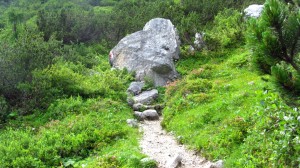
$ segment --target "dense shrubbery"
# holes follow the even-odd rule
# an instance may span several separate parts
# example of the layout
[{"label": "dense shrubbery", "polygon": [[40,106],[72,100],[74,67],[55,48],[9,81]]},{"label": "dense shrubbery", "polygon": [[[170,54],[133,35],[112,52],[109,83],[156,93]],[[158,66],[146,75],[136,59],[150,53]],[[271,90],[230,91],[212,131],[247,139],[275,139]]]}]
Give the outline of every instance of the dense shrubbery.
[{"label": "dense shrubbery", "polygon": [[249,135],[245,140],[245,144],[242,148],[242,154],[246,155],[236,163],[236,166],[242,165],[246,165],[249,167],[295,167],[299,166],[300,162],[299,158],[300,148],[300,141],[299,137],[300,133],[299,126],[299,108],[292,108],[286,105],[277,94],[273,93],[263,92],[265,93],[260,93],[264,99],[256,107],[254,115],[250,117],[254,125],[253,129],[247,131]]},{"label": "dense shrubbery", "polygon": [[[72,167],[77,162],[91,155],[96,155],[105,149],[113,147],[115,143],[135,143],[133,139],[136,135],[133,130],[124,125],[127,115],[131,112],[128,107],[121,103],[110,100],[91,99],[86,102],[79,97],[74,99],[59,100],[49,108],[46,114],[49,121],[44,126],[36,128],[29,124],[25,129],[19,129],[7,128],[0,136],[1,143],[0,146],[0,162],[3,167],[48,167],[65,165],[66,168],[69,163]],[[136,155],[137,159],[142,157],[138,152],[138,148],[132,148],[130,144],[127,144],[129,148],[125,149],[137,154]],[[117,157],[123,152],[115,152],[119,148],[114,148],[115,155],[109,155],[112,157]],[[126,161],[130,160],[129,156],[126,157]],[[104,164],[109,164],[109,160]],[[119,158],[115,161],[120,162]],[[125,166],[127,163],[123,163]]]},{"label": "dense shrubbery", "polygon": [[272,73],[280,84],[288,89],[293,90],[299,92],[299,75],[300,71],[299,56],[299,51],[300,45],[299,41],[300,35],[300,25],[299,21],[300,17],[299,8],[297,5],[288,5],[278,0],[268,0],[265,5],[265,8],[260,19],[250,21],[250,26],[248,38],[249,44],[253,52],[255,62],[258,66],[263,72]]},{"label": "dense shrubbery", "polygon": [[218,50],[216,49],[224,48],[233,47],[233,45],[243,45],[244,40],[244,36],[243,33],[245,29],[245,25],[243,22],[243,18],[242,14],[238,11],[233,9],[226,9],[223,11],[219,12],[216,16],[212,25],[210,25],[212,28],[206,32],[205,37],[207,45],[208,48]]}]

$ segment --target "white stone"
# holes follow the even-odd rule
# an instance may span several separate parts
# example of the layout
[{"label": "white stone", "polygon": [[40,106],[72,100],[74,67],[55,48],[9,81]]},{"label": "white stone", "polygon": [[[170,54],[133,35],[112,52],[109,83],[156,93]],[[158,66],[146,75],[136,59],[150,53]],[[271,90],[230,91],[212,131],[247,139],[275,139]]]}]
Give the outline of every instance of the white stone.
[{"label": "white stone", "polygon": [[253,4],[249,6],[244,10],[244,12],[246,16],[256,18],[260,17],[261,14],[264,8],[264,5]]},{"label": "white stone", "polygon": [[177,154],[176,156],[170,159],[167,163],[167,168],[176,168],[180,166],[181,165],[182,157],[180,154]]}]

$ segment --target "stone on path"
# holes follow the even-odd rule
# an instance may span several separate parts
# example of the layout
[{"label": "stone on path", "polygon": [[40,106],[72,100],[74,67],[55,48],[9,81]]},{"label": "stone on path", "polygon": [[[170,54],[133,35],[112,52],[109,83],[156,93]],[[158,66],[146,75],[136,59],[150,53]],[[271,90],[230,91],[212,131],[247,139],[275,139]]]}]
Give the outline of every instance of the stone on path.
[{"label": "stone on path", "polygon": [[144,110],[146,111],[142,112],[142,114],[144,118],[144,119],[151,120],[158,120],[159,118],[159,116],[156,110]]},{"label": "stone on path", "polygon": [[179,154],[177,154],[177,155],[169,160],[167,164],[167,168],[176,168],[180,166],[181,164],[182,159],[183,159],[181,155]]},{"label": "stone on path", "polygon": [[134,115],[138,120],[143,121],[145,119],[142,112],[136,111],[135,110]]},{"label": "stone on path", "polygon": [[158,96],[158,90],[154,89],[153,90],[142,92],[141,94],[137,95],[132,98],[135,105],[137,103],[146,104],[151,104]]},{"label": "stone on path", "polygon": [[141,93],[143,86],[144,88],[145,82],[132,82],[127,90],[127,92],[133,95],[137,95]]},{"label": "stone on path", "polygon": [[146,119],[147,120],[158,120],[159,118],[159,116],[156,110],[146,110],[143,112],[136,111],[134,112],[135,118],[136,116],[138,120],[142,120],[141,121]]},{"label": "stone on path", "polygon": [[223,160],[220,160],[214,163],[213,162],[211,166],[209,167],[211,168],[223,168]]},{"label": "stone on path", "polygon": [[153,105],[144,105],[140,103],[136,103],[135,105],[134,103],[132,107],[134,111],[142,111],[150,109],[155,109],[160,115],[161,113],[161,112],[164,107],[164,106],[159,104]]}]

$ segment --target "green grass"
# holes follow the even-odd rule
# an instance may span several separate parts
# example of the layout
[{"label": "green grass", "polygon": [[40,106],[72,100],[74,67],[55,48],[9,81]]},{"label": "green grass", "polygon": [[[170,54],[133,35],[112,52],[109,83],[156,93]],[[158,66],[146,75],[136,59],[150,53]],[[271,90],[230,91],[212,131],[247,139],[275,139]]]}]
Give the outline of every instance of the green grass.
[{"label": "green grass", "polygon": [[[26,116],[19,115],[18,110],[11,118],[0,131],[0,165],[4,167],[82,167],[82,165],[89,167],[146,167],[140,160],[145,157],[141,152],[139,148],[138,141],[140,134],[137,128],[132,128],[127,125],[126,120],[133,117],[132,110],[126,103],[126,90],[132,77],[124,71],[111,71],[106,63],[90,69],[86,68],[80,65],[61,62],[41,71],[37,71],[34,80],[34,85],[27,86],[41,93],[37,100],[47,105],[47,109],[35,108],[34,113]],[[27,101],[29,107],[39,104],[38,101]]]},{"label": "green grass", "polygon": [[[16,128],[18,121],[14,121],[14,127],[8,127],[1,131],[0,140],[0,162],[3,167],[47,167],[65,165],[71,165],[79,168],[83,164],[91,167],[100,164],[104,167],[111,165],[115,165],[119,167],[134,167],[141,164],[139,161],[145,156],[140,153],[137,139],[140,136],[137,129],[130,128],[126,123],[126,119],[132,117],[131,109],[124,103],[117,102],[110,100],[98,100],[96,99],[85,101],[77,97],[77,105],[72,101],[66,101],[70,103],[73,102],[73,106],[69,105],[70,108],[62,108],[65,104],[66,100],[61,100],[49,108],[51,111],[47,112],[55,114],[50,117],[45,117],[28,116],[19,122],[23,124]],[[33,118],[38,121],[32,123]],[[50,121],[45,123],[46,118]]]},{"label": "green grass", "polygon": [[[289,167],[294,164],[281,163],[268,159],[258,159],[272,157],[267,149],[252,153],[250,151],[254,150],[251,143],[261,140],[254,130],[258,132],[263,130],[263,127],[269,127],[279,121],[265,123],[254,117],[261,111],[270,108],[267,106],[263,108],[261,102],[265,102],[272,94],[266,91],[274,89],[273,83],[269,82],[270,77],[268,75],[262,76],[252,68],[250,57],[250,53],[245,49],[239,48],[225,54],[223,58],[210,52],[211,55],[200,55],[186,59],[177,63],[181,74],[187,74],[182,79],[171,84],[166,89],[166,107],[163,112],[164,118],[163,125],[168,131],[172,131],[179,137],[179,141],[187,144],[201,152],[202,155],[213,161],[220,159],[224,159],[227,167],[245,167],[248,163],[248,167],[267,166],[267,167],[276,165]],[[279,141],[274,140],[276,129],[270,128],[270,144],[279,144]],[[297,158],[297,145],[291,148],[292,153],[290,157]],[[261,118],[271,118],[272,113],[270,109],[270,112],[262,114]],[[277,114],[288,113],[288,108]],[[257,160],[248,157],[258,156]],[[282,102],[279,98],[277,102]],[[297,133],[292,135],[295,137]],[[283,159],[283,157],[277,159]],[[194,63],[190,66],[193,61]],[[205,57],[205,59],[200,58]]]}]

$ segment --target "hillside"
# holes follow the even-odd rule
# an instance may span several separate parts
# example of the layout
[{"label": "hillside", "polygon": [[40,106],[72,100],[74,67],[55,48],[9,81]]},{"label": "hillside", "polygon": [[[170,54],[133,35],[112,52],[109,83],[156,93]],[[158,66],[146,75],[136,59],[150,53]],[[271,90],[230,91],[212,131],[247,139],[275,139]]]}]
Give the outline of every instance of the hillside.
[{"label": "hillside", "polygon": [[[299,56],[300,42],[299,5],[298,1],[265,0],[230,0],[226,1],[169,0],[59,0],[1,0],[0,8],[0,167],[102,167],[147,168],[156,167],[160,164],[148,158],[139,145],[143,135],[138,127],[132,127],[126,123],[128,119],[134,118],[133,111],[127,101],[127,88],[134,79],[134,73],[123,70],[112,70],[108,58],[111,49],[125,36],[142,29],[146,22],[157,17],[169,19],[176,26],[181,41],[180,58],[176,63],[176,69],[180,75],[178,79],[162,87],[155,87],[159,92],[159,96],[155,103],[163,105],[161,126],[169,133],[158,130],[154,136],[175,137],[177,142],[187,147],[211,162],[223,161],[225,167],[298,167],[300,163],[300,116],[299,111],[300,69]],[[242,11],[252,3],[265,4],[261,18],[246,18]],[[196,33],[202,33],[205,45],[198,49],[194,43]],[[147,79],[143,90],[154,89],[153,81]]]}]

